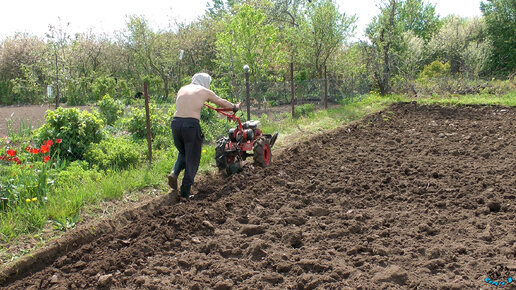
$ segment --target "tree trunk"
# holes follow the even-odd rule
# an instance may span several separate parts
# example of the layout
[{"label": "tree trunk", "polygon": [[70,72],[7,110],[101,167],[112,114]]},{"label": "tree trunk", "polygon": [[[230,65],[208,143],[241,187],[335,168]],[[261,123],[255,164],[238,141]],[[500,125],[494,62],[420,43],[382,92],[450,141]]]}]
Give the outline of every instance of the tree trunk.
[{"label": "tree trunk", "polygon": [[169,91],[168,78],[164,77],[166,78],[163,78],[164,85],[165,99],[168,99],[169,93]]}]

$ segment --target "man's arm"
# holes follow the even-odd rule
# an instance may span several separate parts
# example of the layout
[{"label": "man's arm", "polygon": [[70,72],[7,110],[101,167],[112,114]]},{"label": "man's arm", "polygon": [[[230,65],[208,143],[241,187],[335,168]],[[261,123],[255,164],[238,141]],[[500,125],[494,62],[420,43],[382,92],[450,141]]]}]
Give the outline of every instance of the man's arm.
[{"label": "man's arm", "polygon": [[214,92],[210,90],[206,90],[208,95],[208,99],[207,100],[215,104],[220,107],[227,108],[233,108],[234,106],[234,104],[228,101],[217,96]]}]

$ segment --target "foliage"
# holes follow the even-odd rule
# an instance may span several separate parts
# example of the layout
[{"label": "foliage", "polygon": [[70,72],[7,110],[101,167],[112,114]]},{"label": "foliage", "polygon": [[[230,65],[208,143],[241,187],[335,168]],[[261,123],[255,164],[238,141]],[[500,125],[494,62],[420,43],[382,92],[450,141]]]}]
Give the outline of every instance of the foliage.
[{"label": "foliage", "polygon": [[313,64],[315,73],[319,78],[323,78],[323,70],[329,58],[337,49],[343,45],[345,40],[351,35],[355,28],[354,24],[356,20],[355,16],[348,17],[345,13],[340,13],[334,1],[330,0],[321,0],[308,4],[306,12],[306,21],[301,24],[302,35],[304,35],[303,45],[300,53],[307,54],[306,59]]},{"label": "foliage", "polygon": [[489,38],[492,43],[491,68],[492,72],[496,74],[500,72],[505,73],[516,72],[516,4],[514,0],[487,0],[487,2],[481,2],[481,9],[487,25],[487,29],[489,34]]},{"label": "foliage", "polygon": [[169,95],[169,84],[178,67],[180,52],[178,39],[170,32],[155,33],[150,29],[146,19],[142,17],[131,16],[127,26],[129,31],[128,40],[131,45],[131,48],[140,62],[148,73],[153,73],[158,75],[163,83],[163,91],[161,95],[167,98]]},{"label": "foliage", "polygon": [[296,118],[303,116],[305,116],[310,115],[314,113],[314,105],[312,104],[302,104],[304,105],[297,106],[295,107],[294,114]]},{"label": "foliage", "polygon": [[90,168],[89,163],[84,160],[78,160],[70,163],[62,170],[58,172],[55,176],[55,185],[59,187],[64,186],[70,184],[79,184],[84,182],[93,181],[97,181],[102,178],[102,174],[96,170]]},{"label": "foliage", "polygon": [[229,73],[230,81],[236,78],[243,79],[243,66],[248,64],[251,70],[250,74],[252,78],[263,79],[267,78],[272,65],[281,57],[279,53],[279,47],[276,41],[277,37],[277,33],[273,26],[267,23],[267,15],[260,9],[244,4],[238,10],[236,14],[228,19],[228,23],[224,31],[217,34],[217,39],[215,43],[217,51],[217,58],[216,62],[220,71]]},{"label": "foliage", "polygon": [[428,44],[428,54],[433,60],[438,59],[442,61],[450,63],[450,69],[451,73],[466,73],[474,77],[479,75],[486,67],[490,49],[490,43],[486,41],[486,33],[485,24],[482,20],[475,18],[468,20],[452,16],[445,20],[445,24],[439,32]]},{"label": "foliage", "polygon": [[114,78],[110,77],[99,77],[94,80],[94,81],[92,85],[92,93],[95,100],[100,100],[102,97],[106,95],[115,96],[116,92],[115,90],[116,88],[116,83]]},{"label": "foliage", "polygon": [[104,140],[97,144],[91,144],[84,155],[85,160],[89,162],[92,166],[97,167],[103,170],[110,169],[116,169],[118,170],[127,169],[138,164],[142,151],[136,143],[127,138],[120,137],[116,138],[111,137]]},{"label": "foliage", "polygon": [[218,115],[218,113],[208,108],[204,107],[201,111],[201,115],[200,122],[201,129],[204,135],[204,143],[215,143],[216,140],[222,136],[227,135],[228,129],[230,127],[236,126],[236,123],[232,122],[231,123]]},{"label": "foliage", "polygon": [[70,36],[67,31],[67,27],[71,24],[67,22],[64,28],[59,18],[59,26],[49,25],[49,32],[46,34],[48,42],[49,47],[51,51],[52,57],[51,63],[52,63],[54,71],[53,87],[55,88],[55,103],[57,108],[60,101],[61,93],[63,89],[63,84],[66,77],[69,73],[69,66],[67,66],[67,62],[68,52],[66,48],[68,47],[70,40]]},{"label": "foliage", "polygon": [[62,140],[58,139],[54,140],[47,140],[39,147],[33,148],[28,145],[23,149],[8,147],[0,149],[0,210],[4,211],[22,206],[32,206],[31,202],[35,203],[39,201],[39,203],[44,202],[47,198],[53,187],[53,180],[57,167],[61,165],[58,153]]},{"label": "foliage", "polygon": [[431,63],[430,64],[425,66],[423,70],[421,72],[419,78],[422,79],[429,79],[442,77],[446,75],[450,72],[450,66],[449,62],[443,63],[437,60],[436,60]]},{"label": "foliage", "polygon": [[434,34],[438,32],[442,24],[442,23],[435,11],[435,6],[428,4],[421,0],[407,0],[403,2],[398,17],[403,26],[403,31],[409,31],[419,38],[420,38],[427,42],[432,38]]},{"label": "foliage", "polygon": [[[146,120],[146,113],[145,108],[133,108],[130,116],[127,122],[127,130],[137,138],[141,138],[142,139],[147,137]],[[159,134],[168,134],[168,131],[170,131],[169,125],[171,120],[171,116],[163,114],[157,110],[156,105],[150,103],[149,107],[151,130],[151,135],[153,139]]]},{"label": "foliage", "polygon": [[[423,43],[417,39],[426,41],[435,33],[440,25],[439,21],[435,13],[435,8],[430,4],[425,4],[423,0],[390,0],[384,1],[379,15],[374,18],[367,28],[366,33],[372,45],[368,45],[364,46],[366,53],[366,62],[371,74],[371,77],[378,88],[381,94],[388,94],[392,89],[392,78],[400,73],[402,78],[408,78],[413,77],[413,73],[419,70],[418,66],[422,65],[421,57]],[[404,61],[408,59],[416,62]],[[414,43],[416,47],[411,47]]]},{"label": "foliage", "polygon": [[53,138],[58,138],[64,140],[59,149],[58,153],[62,158],[73,161],[82,159],[84,154],[91,143],[98,143],[105,137],[101,129],[104,123],[101,118],[94,114],[74,108],[59,108],[53,111],[48,110],[46,116],[46,123],[36,131],[37,140],[45,140]]},{"label": "foliage", "polygon": [[124,111],[124,107],[122,103],[118,100],[114,100],[109,94],[106,94],[97,104],[100,114],[106,125],[111,125],[115,123],[123,115]]}]

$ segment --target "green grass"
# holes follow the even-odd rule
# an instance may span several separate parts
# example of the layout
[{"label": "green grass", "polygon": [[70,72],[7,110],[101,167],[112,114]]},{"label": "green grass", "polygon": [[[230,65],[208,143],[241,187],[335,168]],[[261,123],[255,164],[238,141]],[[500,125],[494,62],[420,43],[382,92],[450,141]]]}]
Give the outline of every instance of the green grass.
[{"label": "green grass", "polygon": [[[165,194],[168,190],[165,177],[171,169],[177,152],[174,148],[168,150],[154,152],[153,164],[149,166],[143,160],[140,167],[121,171],[112,170],[100,171],[75,169],[63,174],[61,178],[56,178],[56,184],[48,195],[48,202],[38,201],[33,203],[21,204],[15,208],[1,213],[0,220],[0,240],[8,242],[23,234],[39,232],[50,220],[55,229],[64,230],[74,227],[79,221],[85,206],[97,205],[106,200],[118,200],[129,193],[152,187],[160,189]],[[346,98],[340,106],[325,110],[318,110],[297,118],[292,118],[289,113],[284,114],[281,120],[275,121],[268,119],[266,115],[252,117],[261,121],[261,129],[266,133],[280,132],[276,146],[287,146],[291,142],[310,135],[319,133],[324,130],[330,130],[359,119],[369,114],[379,111],[396,102],[416,101],[421,104],[434,104],[452,106],[475,104],[516,106],[516,90],[503,96],[481,95],[472,95],[448,97],[433,96],[429,98],[411,99],[400,95],[381,96],[373,94],[351,100]],[[214,145],[204,145],[198,174],[202,174],[215,169],[214,154]]]},{"label": "green grass", "polygon": [[443,106],[449,106],[472,105],[493,105],[512,106],[516,106],[516,90],[514,90],[502,96],[497,96],[485,94],[483,95],[453,95],[450,97],[444,97],[436,95],[429,98],[416,99],[418,103],[427,105],[431,105],[435,104]]}]

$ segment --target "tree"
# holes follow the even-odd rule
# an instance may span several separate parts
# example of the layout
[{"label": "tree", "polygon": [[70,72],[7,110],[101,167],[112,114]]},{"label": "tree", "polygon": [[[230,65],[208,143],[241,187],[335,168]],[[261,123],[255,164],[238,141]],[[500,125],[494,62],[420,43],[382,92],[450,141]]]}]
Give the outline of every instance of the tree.
[{"label": "tree", "polygon": [[435,11],[435,6],[425,3],[424,0],[407,0],[401,3],[399,16],[399,20],[403,26],[403,31],[412,31],[414,35],[428,42],[433,35],[437,33],[442,25],[442,23],[439,19],[439,15]]},{"label": "tree", "polygon": [[156,73],[160,76],[164,89],[164,96],[168,98],[169,92],[169,87],[172,76],[176,72],[178,65],[180,51],[177,39],[172,32],[154,32],[150,29],[146,20],[142,17],[138,17],[132,16],[127,24],[129,32],[128,40],[133,50],[137,55],[140,62],[145,69],[150,74]]},{"label": "tree", "polygon": [[368,66],[373,74],[373,78],[379,89],[382,95],[390,92],[391,88],[391,80],[394,63],[394,58],[393,47],[401,43],[403,27],[399,21],[396,21],[399,10],[400,3],[396,0],[390,0],[382,9],[380,15],[374,18],[372,23],[367,28],[366,32],[372,44],[371,46],[366,48],[368,57],[367,62]]},{"label": "tree", "polygon": [[[251,69],[251,76],[256,79],[267,79],[269,70],[279,58],[279,47],[276,41],[277,37],[276,29],[271,25],[266,23],[266,16],[262,10],[245,4],[239,8],[237,13],[228,19],[228,23],[225,30],[217,35],[216,45],[217,51],[217,58],[216,63],[222,71],[229,75],[234,84],[237,75],[243,79],[243,66],[247,64]],[[233,93],[236,88],[233,84]]]},{"label": "tree", "polygon": [[489,37],[493,45],[491,60],[492,71],[494,72],[511,73],[516,71],[516,1],[512,0],[489,0],[486,2],[481,2],[481,10],[484,16],[487,26]]},{"label": "tree", "polygon": [[307,44],[303,48],[309,55],[309,57],[313,63],[315,73],[318,77],[322,78],[324,68],[328,59],[337,49],[343,45],[345,40],[351,35],[355,28],[354,23],[356,19],[355,16],[348,17],[345,13],[340,13],[335,3],[331,0],[323,0],[314,2],[308,4],[306,14],[306,21],[303,26],[303,36],[307,38],[303,42]]},{"label": "tree", "polygon": [[55,76],[54,83],[56,88],[55,105],[56,110],[59,106],[62,84],[67,73],[66,60],[67,55],[66,52],[67,46],[70,40],[70,36],[66,30],[70,23],[67,23],[65,28],[59,20],[59,26],[57,27],[49,24],[49,32],[46,34],[50,48],[54,57],[53,63],[55,71]]},{"label": "tree", "polygon": [[15,103],[37,103],[39,100],[35,98],[43,93],[47,71],[47,63],[45,63],[46,55],[46,45],[40,38],[26,34],[17,34],[12,37],[6,38],[0,45],[0,104],[7,105]]},{"label": "tree", "polygon": [[441,24],[435,12],[434,6],[427,4],[422,0],[390,0],[383,2],[380,14],[373,19],[366,29],[366,33],[372,45],[364,45],[368,67],[372,74],[372,78],[379,90],[381,94],[386,94],[391,92],[392,86],[391,79],[401,71],[414,71],[415,67],[409,68],[404,60],[408,53],[413,57],[417,57],[418,50],[411,51],[409,44],[411,42],[420,46],[418,38],[428,41],[436,32],[439,28]]},{"label": "tree", "polygon": [[480,18],[466,19],[454,16],[450,16],[444,20],[444,25],[439,32],[428,44],[428,54],[430,57],[429,61],[438,60],[450,63],[450,72],[454,74],[461,73],[466,73],[472,76],[476,76],[485,69],[490,53],[490,44],[487,40],[485,24]]}]

